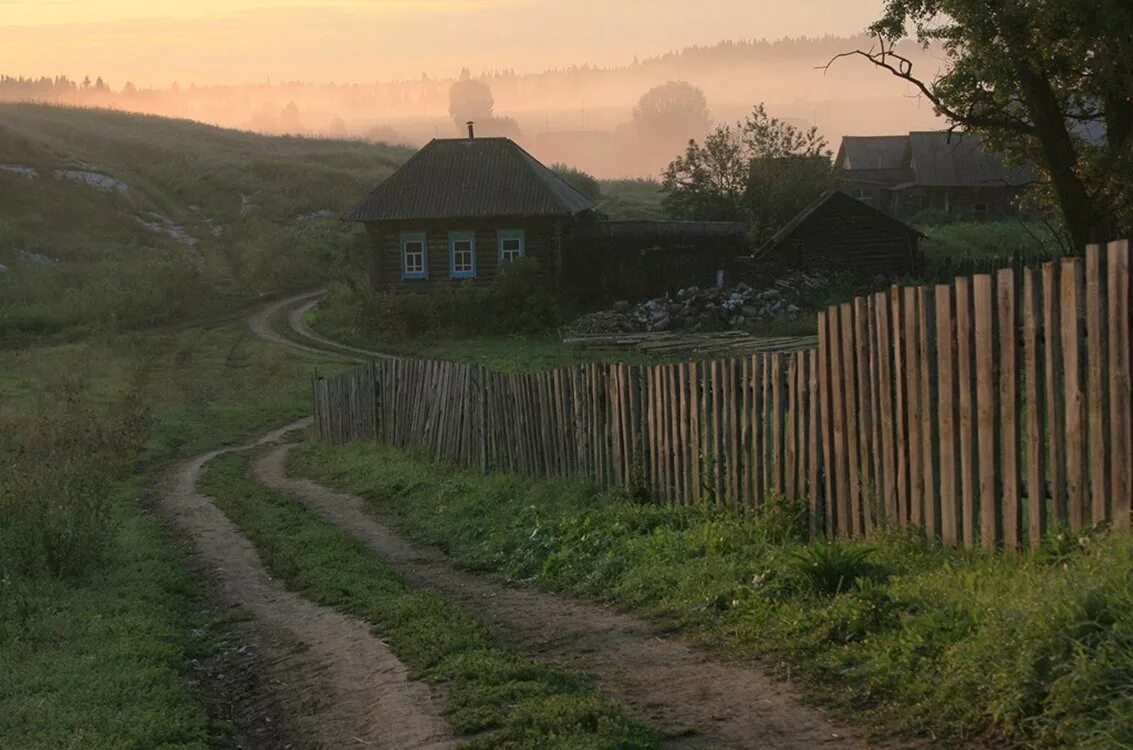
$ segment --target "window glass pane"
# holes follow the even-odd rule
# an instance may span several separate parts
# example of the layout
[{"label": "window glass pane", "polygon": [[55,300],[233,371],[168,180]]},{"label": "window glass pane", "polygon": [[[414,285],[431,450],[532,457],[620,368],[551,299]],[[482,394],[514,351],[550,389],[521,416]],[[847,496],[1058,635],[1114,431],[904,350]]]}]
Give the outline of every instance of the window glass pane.
[{"label": "window glass pane", "polygon": [[403,243],[404,261],[405,272],[408,274],[421,274],[425,272],[424,263],[424,243],[418,240],[410,240]]},{"label": "window glass pane", "polygon": [[452,268],[454,273],[463,274],[471,274],[474,270],[474,244],[472,240],[464,239],[462,240],[453,240],[451,244],[452,262]]}]

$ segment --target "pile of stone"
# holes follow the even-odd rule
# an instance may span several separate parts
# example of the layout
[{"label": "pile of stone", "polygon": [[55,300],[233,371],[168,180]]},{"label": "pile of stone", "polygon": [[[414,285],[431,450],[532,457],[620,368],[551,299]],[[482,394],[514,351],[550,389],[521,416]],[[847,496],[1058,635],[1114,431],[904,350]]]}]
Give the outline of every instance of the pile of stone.
[{"label": "pile of stone", "polygon": [[743,328],[754,323],[781,320],[797,320],[809,306],[807,300],[813,298],[816,292],[829,285],[829,278],[820,273],[806,273],[795,271],[757,289],[743,282],[729,288],[691,286],[678,290],[675,296],[658,297],[636,305],[623,301],[616,303],[612,309],[595,312],[577,319],[570,327],[571,332],[582,334],[716,330],[730,328]]}]

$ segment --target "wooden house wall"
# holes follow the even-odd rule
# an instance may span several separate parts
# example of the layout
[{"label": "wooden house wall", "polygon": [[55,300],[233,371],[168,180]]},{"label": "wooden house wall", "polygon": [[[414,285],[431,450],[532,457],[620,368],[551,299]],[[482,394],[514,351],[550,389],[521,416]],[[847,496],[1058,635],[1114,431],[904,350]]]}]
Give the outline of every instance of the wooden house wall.
[{"label": "wooden house wall", "polygon": [[846,271],[860,275],[906,273],[915,272],[918,259],[918,238],[912,231],[904,229],[884,217],[836,212],[822,212],[813,216],[799,227],[776,251],[774,259],[796,268]]},{"label": "wooden house wall", "polygon": [[[449,232],[476,232],[476,283],[489,283],[497,277],[499,270],[498,232],[506,230],[521,229],[525,231],[525,255],[539,260],[541,273],[548,283],[553,283],[557,277],[557,269],[560,262],[555,221],[546,219],[505,219],[372,223],[367,225],[373,251],[370,268],[371,287],[375,290],[399,290],[428,292],[452,287],[469,279],[450,277]],[[424,279],[402,279],[401,236],[403,232],[422,232],[426,235],[428,276]]]},{"label": "wooden house wall", "polygon": [[[923,212],[928,212],[961,220],[972,221],[1004,219],[1018,216],[1019,212],[1014,203],[1017,189],[1007,186],[988,187],[913,187],[892,193],[892,214],[906,221]],[[977,211],[977,204],[983,204],[985,210]]]}]

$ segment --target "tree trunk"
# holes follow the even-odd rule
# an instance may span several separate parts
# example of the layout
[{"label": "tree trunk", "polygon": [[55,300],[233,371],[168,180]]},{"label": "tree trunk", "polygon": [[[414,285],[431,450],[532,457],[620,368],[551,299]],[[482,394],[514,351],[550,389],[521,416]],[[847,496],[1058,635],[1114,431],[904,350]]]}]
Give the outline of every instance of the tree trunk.
[{"label": "tree trunk", "polygon": [[1018,80],[1035,128],[1059,204],[1076,252],[1082,252],[1087,244],[1114,239],[1106,236],[1107,227],[1077,174],[1078,155],[1060,107],[1048,79],[1021,59],[1016,66]]}]

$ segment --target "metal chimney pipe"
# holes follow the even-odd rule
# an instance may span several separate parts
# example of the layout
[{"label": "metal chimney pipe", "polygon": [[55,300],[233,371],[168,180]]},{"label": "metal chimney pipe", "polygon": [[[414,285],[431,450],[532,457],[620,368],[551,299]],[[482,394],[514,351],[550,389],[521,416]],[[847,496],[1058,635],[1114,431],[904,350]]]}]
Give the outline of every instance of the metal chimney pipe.
[{"label": "metal chimney pipe", "polygon": [[474,121],[467,121],[468,131],[468,138],[471,140],[475,138],[474,129]]}]

